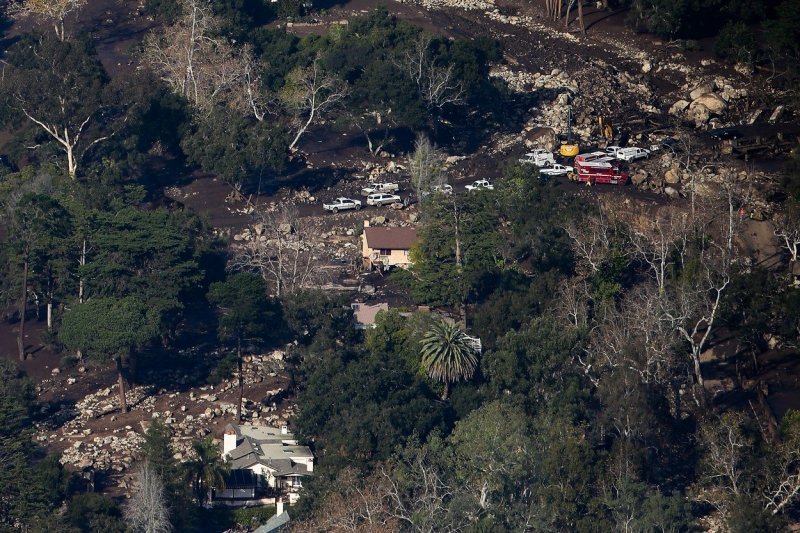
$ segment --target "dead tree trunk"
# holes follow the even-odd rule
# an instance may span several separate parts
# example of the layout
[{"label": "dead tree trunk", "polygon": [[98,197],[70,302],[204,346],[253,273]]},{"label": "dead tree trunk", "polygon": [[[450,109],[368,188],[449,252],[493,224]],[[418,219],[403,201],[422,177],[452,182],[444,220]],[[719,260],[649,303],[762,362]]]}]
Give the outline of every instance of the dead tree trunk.
[{"label": "dead tree trunk", "polygon": [[237,338],[237,354],[238,374],[239,396],[237,406],[236,419],[237,423],[241,422],[242,416],[243,388],[243,364],[242,357],[241,338]]},{"label": "dead tree trunk", "polygon": [[567,7],[567,9],[564,20],[564,25],[565,29],[568,29],[570,21],[570,16],[574,0],[568,0]]},{"label": "dead tree trunk", "polygon": [[125,381],[123,373],[122,358],[121,356],[117,356],[115,360],[118,376],[119,395],[121,411],[123,413],[127,413],[126,388]]},{"label": "dead tree trunk", "polygon": [[585,24],[583,14],[583,2],[580,0],[578,0],[578,17],[580,29],[581,33],[584,35],[586,34]]},{"label": "dead tree trunk", "polygon": [[25,339],[24,341],[27,304],[27,289],[28,267],[28,261],[26,257],[23,266],[22,287],[19,306],[20,321],[18,339],[18,352],[20,361],[25,361]]}]

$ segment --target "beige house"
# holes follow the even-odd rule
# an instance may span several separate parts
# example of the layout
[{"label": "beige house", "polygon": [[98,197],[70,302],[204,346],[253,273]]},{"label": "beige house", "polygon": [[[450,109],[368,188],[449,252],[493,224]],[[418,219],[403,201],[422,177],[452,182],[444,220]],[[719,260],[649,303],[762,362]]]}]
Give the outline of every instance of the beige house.
[{"label": "beige house", "polygon": [[393,267],[408,268],[412,263],[409,254],[410,249],[415,242],[417,237],[416,229],[412,228],[390,227],[370,227],[368,221],[365,221],[362,237],[362,255],[365,267],[387,270]]}]

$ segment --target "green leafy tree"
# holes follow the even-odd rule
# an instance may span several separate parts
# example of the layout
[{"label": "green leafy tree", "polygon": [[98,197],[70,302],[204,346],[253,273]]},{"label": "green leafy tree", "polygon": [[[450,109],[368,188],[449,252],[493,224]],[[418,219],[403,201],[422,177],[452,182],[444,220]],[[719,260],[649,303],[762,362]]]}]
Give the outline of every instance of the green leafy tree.
[{"label": "green leafy tree", "polygon": [[114,361],[118,375],[120,408],[124,412],[128,411],[125,395],[125,381],[123,373],[123,360],[129,357],[134,349],[142,347],[158,335],[158,318],[151,307],[143,301],[133,297],[119,298],[100,298],[91,299],[82,304],[77,305],[65,315],[59,334],[62,341],[69,348],[85,351],[89,356],[103,363]]},{"label": "green leafy tree", "polygon": [[31,416],[35,397],[33,384],[19,370],[13,362],[0,358],[0,495],[0,530],[14,530],[21,524],[30,525],[32,529],[49,525],[57,530],[63,526],[57,518],[51,516],[56,508],[63,500],[67,493],[68,476],[55,455],[44,455],[40,449],[33,444],[33,423]]},{"label": "green leafy tree", "polygon": [[24,337],[30,272],[38,273],[51,267],[59,251],[56,242],[67,235],[69,228],[69,216],[65,209],[55,200],[49,196],[29,193],[22,197],[16,205],[12,222],[12,242],[17,260],[21,265],[22,272],[20,276],[21,294],[19,302],[19,313],[20,317],[18,337],[18,353],[20,360],[25,360],[25,344]]},{"label": "green leafy tree", "polygon": [[304,365],[305,378],[301,384],[298,399],[299,415],[296,421],[299,434],[305,439],[314,441],[315,449],[320,459],[320,472],[333,472],[348,464],[361,465],[386,459],[414,433],[424,439],[434,428],[444,428],[445,410],[425,383],[403,360],[391,353],[381,352],[366,354],[348,347],[335,345],[307,358]]},{"label": "green leafy tree", "polygon": [[756,49],[756,43],[754,34],[742,21],[737,22],[731,21],[720,31],[714,46],[714,51],[717,56],[734,62],[751,62]]},{"label": "green leafy tree", "polygon": [[535,319],[525,328],[517,332],[509,332],[497,341],[496,349],[485,352],[483,359],[483,371],[489,383],[489,389],[497,398],[509,395],[516,396],[522,400],[532,413],[548,404],[555,411],[560,411],[571,417],[580,411],[584,389],[573,368],[574,357],[581,352],[584,342],[581,333],[564,327],[554,317],[546,315]]},{"label": "green leafy tree", "polygon": [[87,214],[87,238],[85,260],[79,268],[79,274],[84,281],[83,299],[97,296],[123,298],[134,297],[146,302],[158,319],[163,332],[172,331],[183,305],[194,296],[201,298],[198,289],[204,275],[198,263],[198,257],[206,247],[203,241],[205,231],[196,218],[180,213],[171,213],[166,210],[145,211],[133,208],[127,208],[115,213],[93,212]]},{"label": "green leafy tree", "polygon": [[127,531],[119,506],[109,496],[92,492],[74,495],[67,506],[64,516],[66,522],[84,533],[97,533],[101,532],[116,533],[123,533]]},{"label": "green leafy tree", "polygon": [[479,408],[457,423],[449,440],[454,452],[456,480],[464,484],[483,509],[503,509],[504,505],[521,495],[531,471],[530,459],[534,453],[534,446],[529,434],[529,425],[524,409],[495,400]]},{"label": "green leafy tree", "polygon": [[775,20],[765,23],[768,39],[773,46],[787,57],[795,68],[800,64],[800,4],[791,0],[785,0],[778,5],[776,10],[777,16]]},{"label": "green leafy tree", "polygon": [[182,470],[183,467],[175,458],[171,443],[172,430],[158,418],[153,418],[150,425],[144,435],[144,442],[142,446],[142,456],[149,464],[163,481],[170,518],[176,531],[198,531],[197,514],[191,502],[192,495]]},{"label": "green leafy tree", "polygon": [[422,365],[431,378],[444,384],[442,399],[446,400],[449,394],[449,384],[462,380],[469,380],[474,374],[478,366],[478,355],[467,334],[455,324],[451,324],[443,321],[438,324],[434,324],[421,340]]},{"label": "green leafy tree", "polygon": [[264,340],[277,330],[274,307],[267,297],[267,287],[262,277],[252,273],[239,273],[228,277],[225,281],[213,283],[209,288],[208,299],[219,310],[219,338],[224,342],[231,342],[235,345],[238,369],[239,395],[236,417],[237,422],[241,420],[241,413],[243,396],[242,343],[247,340]]},{"label": "green leafy tree", "polygon": [[104,99],[108,78],[90,45],[85,41],[63,42],[50,34],[42,36],[28,35],[11,47],[8,53],[8,63],[11,67],[7,72],[5,87],[10,96],[9,106],[38,129],[45,138],[56,143],[66,161],[66,170],[70,177],[76,178],[87,153],[96,145],[107,140],[118,124],[116,119],[124,102],[106,102]]},{"label": "green leafy tree", "polygon": [[182,139],[181,146],[189,162],[196,164],[206,171],[218,174],[224,179],[235,186],[241,186],[256,177],[263,176],[271,176],[285,168],[287,139],[284,133],[268,121],[256,121],[222,109],[216,109],[206,117],[197,119],[190,130]]},{"label": "green leafy tree", "polygon": [[202,440],[193,442],[192,447],[194,458],[185,463],[186,472],[194,487],[196,496],[203,502],[211,498],[211,489],[224,489],[225,480],[229,469],[222,459],[219,446],[209,437]]}]

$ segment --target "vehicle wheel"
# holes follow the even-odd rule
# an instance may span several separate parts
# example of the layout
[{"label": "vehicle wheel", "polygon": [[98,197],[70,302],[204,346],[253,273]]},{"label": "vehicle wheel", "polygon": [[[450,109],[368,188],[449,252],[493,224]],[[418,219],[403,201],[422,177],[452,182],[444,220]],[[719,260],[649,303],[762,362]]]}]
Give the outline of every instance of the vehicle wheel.
[{"label": "vehicle wheel", "polygon": [[360,210],[362,206],[360,204],[356,204],[355,206],[355,210]]},{"label": "vehicle wheel", "polygon": [[338,214],[338,208],[333,208],[332,211],[332,213],[336,214],[337,212]]}]

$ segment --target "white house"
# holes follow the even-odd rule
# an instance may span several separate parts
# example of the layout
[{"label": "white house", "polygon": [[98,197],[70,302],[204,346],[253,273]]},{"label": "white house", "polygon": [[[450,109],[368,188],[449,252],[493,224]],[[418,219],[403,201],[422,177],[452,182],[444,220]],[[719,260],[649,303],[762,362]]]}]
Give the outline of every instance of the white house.
[{"label": "white house", "polygon": [[229,464],[231,471],[225,489],[216,491],[215,498],[244,499],[254,499],[259,494],[288,495],[290,503],[294,503],[302,486],[302,479],[313,473],[314,455],[308,447],[299,445],[286,426],[279,428],[264,426],[227,424],[224,432],[222,457]]}]

